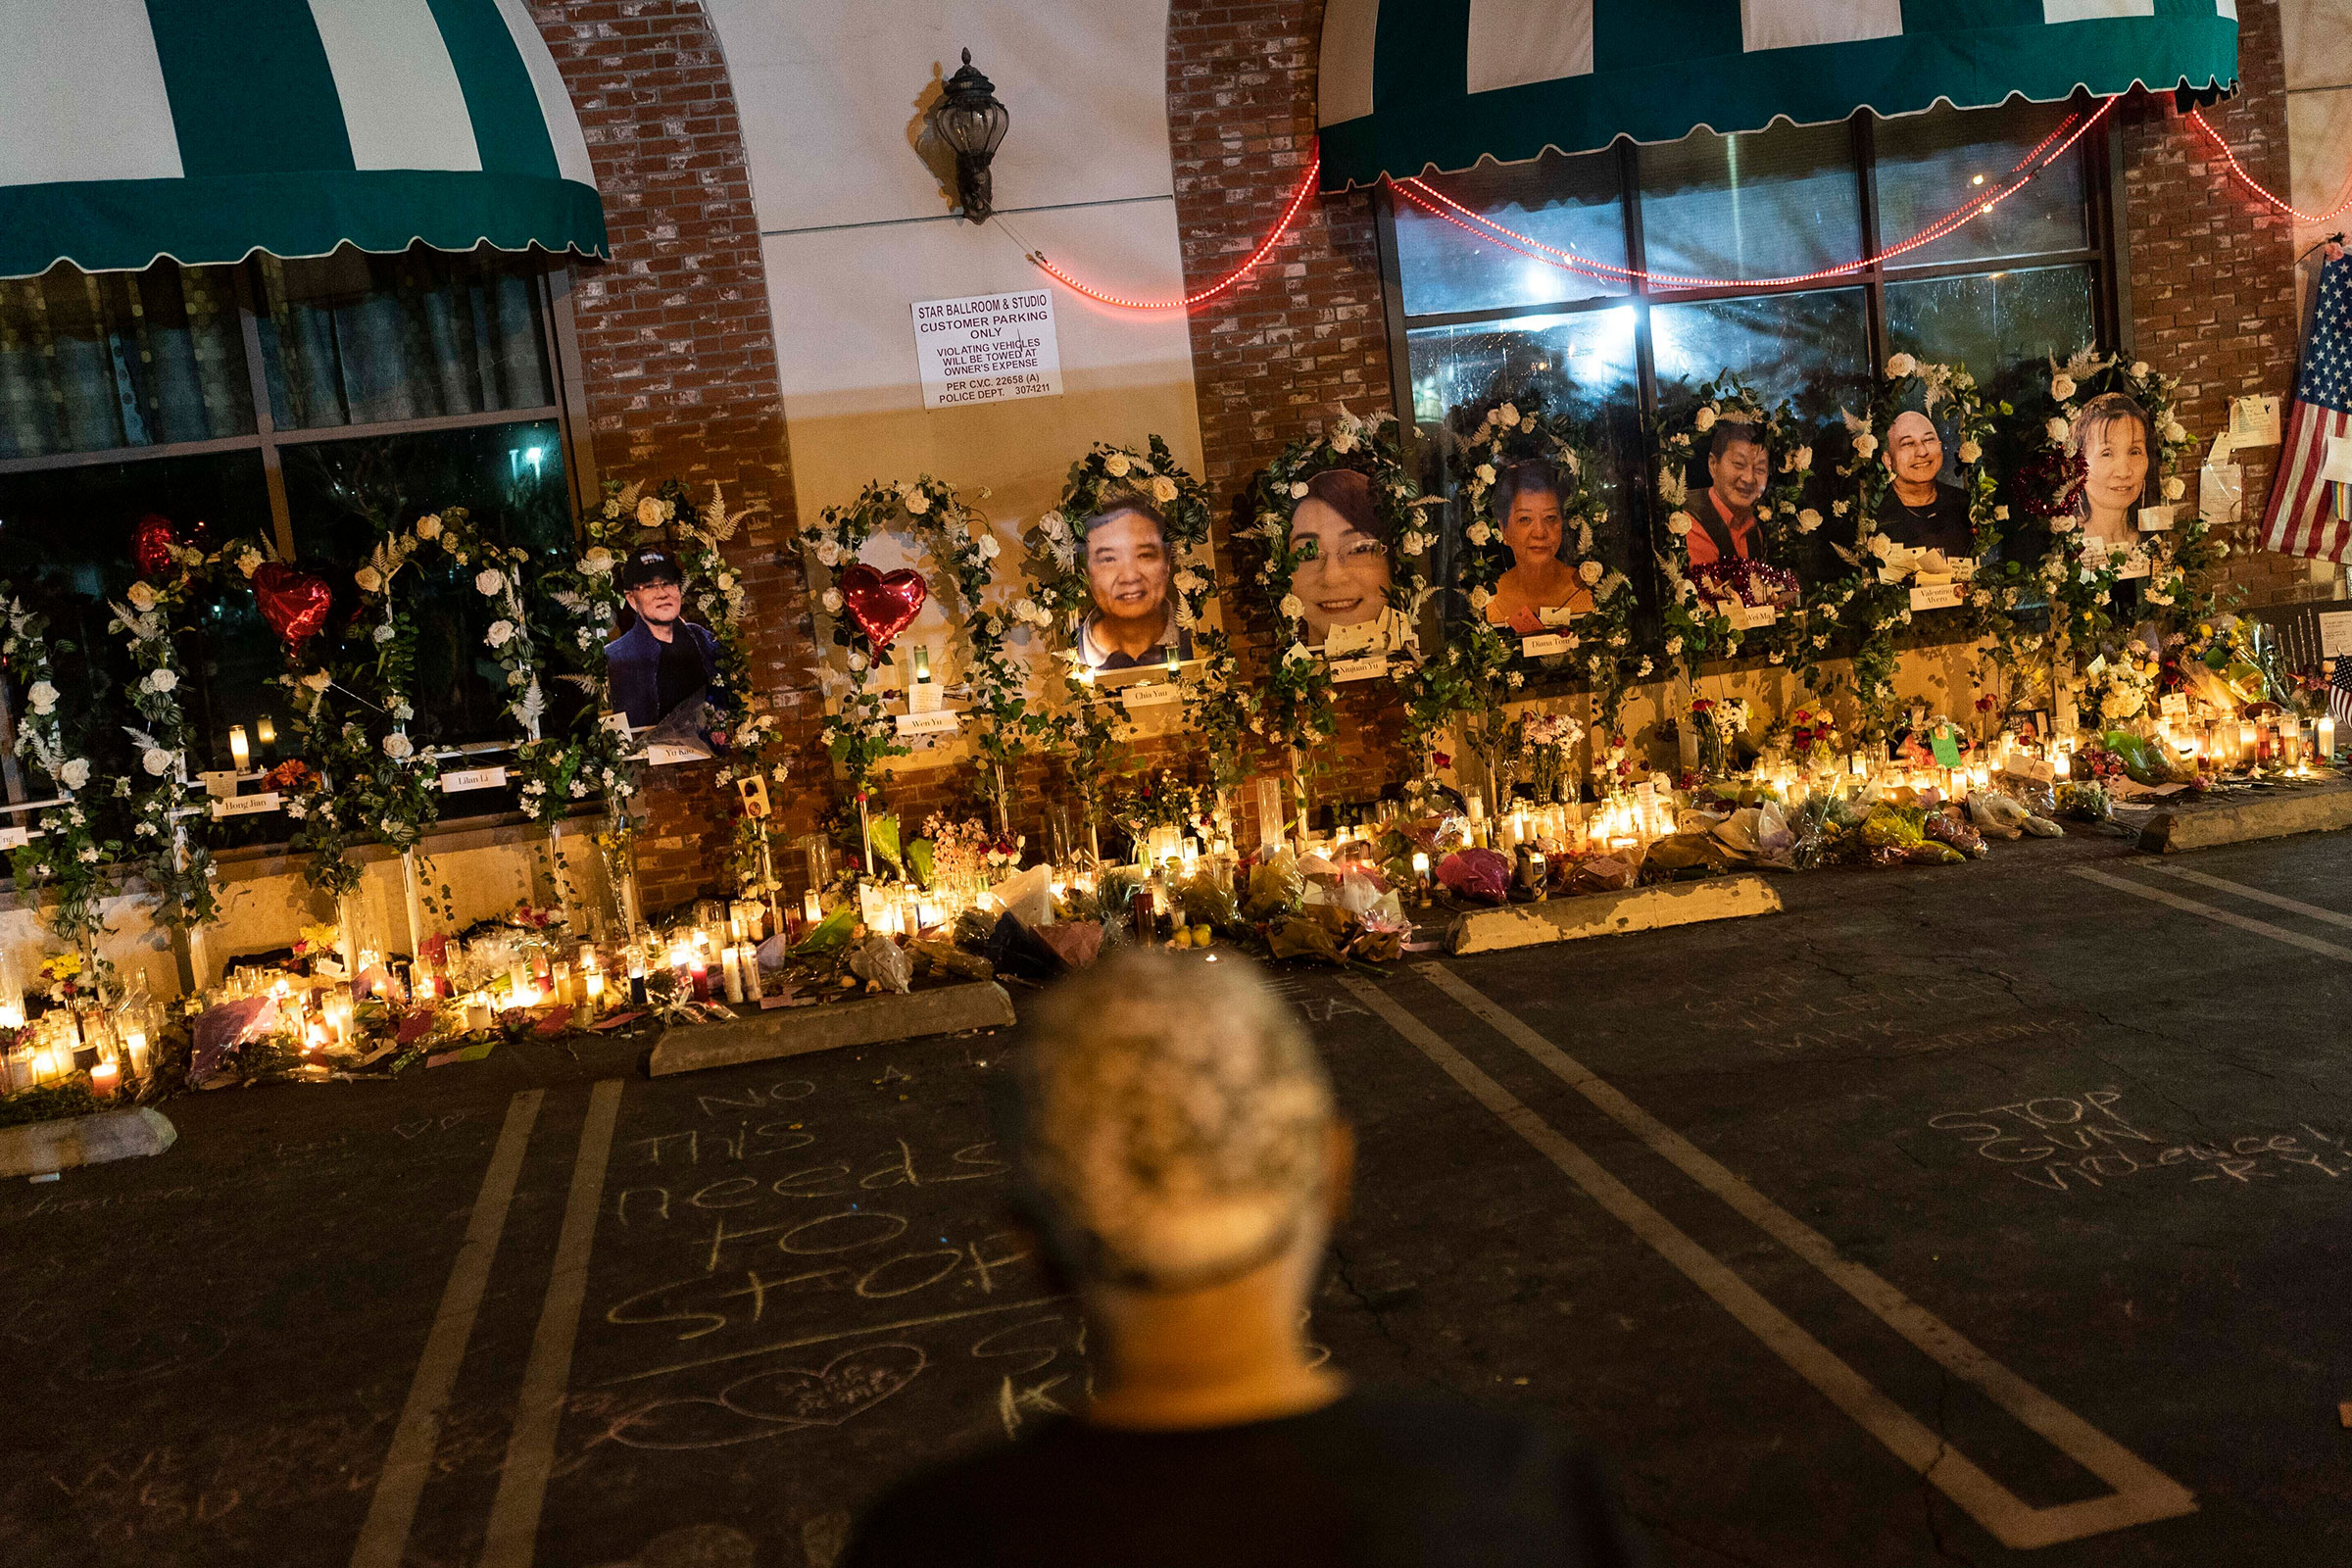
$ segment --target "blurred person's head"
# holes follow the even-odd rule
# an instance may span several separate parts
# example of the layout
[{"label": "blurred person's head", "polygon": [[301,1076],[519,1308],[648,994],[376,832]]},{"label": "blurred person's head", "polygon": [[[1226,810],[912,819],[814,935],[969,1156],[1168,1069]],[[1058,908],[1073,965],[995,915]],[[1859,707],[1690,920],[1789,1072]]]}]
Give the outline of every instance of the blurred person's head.
[{"label": "blurred person's head", "polygon": [[1059,983],[1036,1009],[1014,1066],[1008,1145],[1027,1214],[1102,1332],[1103,1360],[1095,1412],[1118,1424],[1183,1426],[1246,1419],[1326,1402],[1336,1386],[1307,1363],[1300,1327],[1348,1184],[1352,1151],[1321,1064],[1296,1014],[1249,962],[1227,954],[1214,962],[1129,951]]}]

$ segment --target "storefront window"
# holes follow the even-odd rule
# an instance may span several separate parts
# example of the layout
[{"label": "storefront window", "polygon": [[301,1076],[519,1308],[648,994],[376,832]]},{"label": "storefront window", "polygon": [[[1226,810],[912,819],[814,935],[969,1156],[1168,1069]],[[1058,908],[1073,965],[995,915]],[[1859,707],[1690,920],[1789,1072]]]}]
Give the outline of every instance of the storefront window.
[{"label": "storefront window", "polygon": [[2106,140],[2090,135],[2032,182],[1930,246],[1892,252],[1902,239],[1969,206],[2066,132],[2069,107],[2024,104],[1723,136],[1701,129],[1680,141],[1429,177],[1431,187],[1507,229],[1636,272],[1629,286],[1582,277],[1392,197],[1396,281],[1391,303],[1415,419],[1439,447],[1449,411],[1532,389],[1590,421],[1610,473],[1595,476],[1625,513],[1641,515],[1650,483],[1641,430],[1687,404],[1692,389],[1730,368],[1814,425],[1825,470],[1845,448],[1839,411],[1866,404],[1876,352],[1966,364],[1997,396],[2017,392],[2041,365],[2096,339],[2115,272],[2094,216]]},{"label": "storefront window", "polygon": [[248,434],[255,429],[251,389],[231,268],[183,269],[166,262],[135,273],[87,274],[62,264],[38,278],[0,280],[0,461],[202,441]]}]

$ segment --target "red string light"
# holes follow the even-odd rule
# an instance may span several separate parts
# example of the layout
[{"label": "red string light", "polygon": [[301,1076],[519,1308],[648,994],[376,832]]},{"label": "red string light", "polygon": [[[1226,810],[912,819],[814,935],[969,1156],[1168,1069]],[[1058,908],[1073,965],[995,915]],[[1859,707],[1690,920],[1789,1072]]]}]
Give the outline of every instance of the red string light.
[{"label": "red string light", "polygon": [[2274,209],[2307,224],[2323,224],[2352,208],[2352,184],[2348,184],[2344,197],[2325,213],[2306,214],[2274,194],[2252,177],[2218,131],[2204,117],[2201,109],[2191,109],[2188,118],[2209,140],[2225,161],[2231,174],[2255,196]]},{"label": "red string light", "polygon": [[1313,192],[1320,168],[1319,148],[1272,231],[1242,264],[1217,282],[1175,301],[1145,301],[1109,294],[1087,285],[1055,266],[1042,250],[1029,253],[1027,259],[1070,290],[1099,303],[1122,309],[1150,311],[1187,310],[1235,288],[1272,251],[1292,225],[1303,204]]},{"label": "red string light", "polygon": [[1572,254],[1509,228],[1447,198],[1419,177],[1391,182],[1391,188],[1417,207],[1471,233],[1533,260],[1610,282],[1638,281],[1674,288],[1762,288],[1800,285],[1847,275],[1935,242],[1978,217],[1987,215],[2053,166],[2110,112],[2117,100],[2109,97],[2087,118],[2071,116],[2011,170],[2012,178],[1989,195],[1976,199],[1879,254],[1809,272],[1770,278],[1710,278],[1632,269]]}]

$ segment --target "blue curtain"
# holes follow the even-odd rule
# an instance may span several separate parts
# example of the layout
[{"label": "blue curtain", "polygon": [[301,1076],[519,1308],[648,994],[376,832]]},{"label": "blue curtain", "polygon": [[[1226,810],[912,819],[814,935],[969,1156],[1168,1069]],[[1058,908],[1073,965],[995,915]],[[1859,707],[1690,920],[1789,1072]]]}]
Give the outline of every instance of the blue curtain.
[{"label": "blue curtain", "polygon": [[211,439],[251,433],[256,425],[229,268],[185,269],[164,262],[139,272],[85,273],[62,264],[36,278],[0,281],[0,458],[26,458]]}]

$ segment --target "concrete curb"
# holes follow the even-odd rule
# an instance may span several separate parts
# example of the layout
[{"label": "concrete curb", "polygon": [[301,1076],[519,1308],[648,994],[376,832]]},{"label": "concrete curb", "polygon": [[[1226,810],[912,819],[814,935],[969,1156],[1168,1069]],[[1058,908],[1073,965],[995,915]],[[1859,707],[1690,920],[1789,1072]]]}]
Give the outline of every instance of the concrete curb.
[{"label": "concrete curb", "polygon": [[2201,806],[2156,813],[2143,827],[2138,846],[2149,853],[2168,854],[2299,834],[2352,828],[2352,783],[2332,782],[2321,786],[2278,793],[2236,804]]},{"label": "concrete curb", "polygon": [[82,1165],[160,1154],[177,1140],[173,1124],[157,1110],[143,1106],[78,1117],[0,1128],[0,1178],[44,1175]]},{"label": "concrete curb", "polygon": [[879,995],[842,1004],[776,1010],[727,1021],[670,1027],[653,1047],[649,1072],[657,1077],[844,1048],[1009,1025],[1016,1022],[1009,995],[994,981],[961,983],[901,995]]},{"label": "concrete curb", "polygon": [[1456,916],[1446,935],[1447,952],[1462,956],[1688,924],[1778,912],[1784,907],[1779,893],[1758,875],[1741,875],[1592,895],[1579,895],[1473,911]]}]

